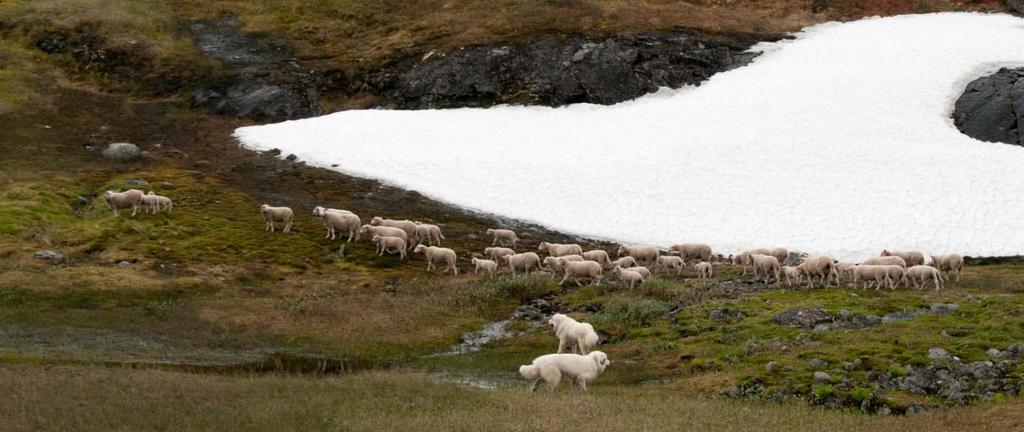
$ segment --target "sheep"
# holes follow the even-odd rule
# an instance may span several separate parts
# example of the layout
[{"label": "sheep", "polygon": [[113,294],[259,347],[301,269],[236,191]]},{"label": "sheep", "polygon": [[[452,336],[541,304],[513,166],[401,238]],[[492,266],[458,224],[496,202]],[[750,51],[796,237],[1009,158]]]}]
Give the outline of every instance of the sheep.
[{"label": "sheep", "polygon": [[524,378],[532,381],[529,390],[533,393],[539,383],[544,382],[548,385],[549,390],[553,391],[559,384],[563,375],[570,379],[572,387],[581,391],[586,391],[587,382],[592,381],[598,377],[611,363],[606,354],[600,351],[594,351],[584,356],[575,354],[549,354],[538,357],[529,365],[520,365],[519,372]]},{"label": "sheep", "polygon": [[471,262],[474,266],[474,274],[476,274],[481,270],[493,276],[497,269],[497,264],[495,261],[483,259],[476,258],[472,258]]},{"label": "sheep", "polygon": [[788,249],[784,248],[773,248],[768,255],[774,256],[778,260],[780,264],[787,262],[789,254]]},{"label": "sheep", "polygon": [[444,237],[440,227],[436,225],[415,222],[415,239],[417,243],[422,244],[425,240],[428,245],[433,246],[435,241],[441,246]]},{"label": "sheep", "polygon": [[904,274],[904,280],[908,286],[912,283],[919,290],[923,289],[928,280],[932,280],[936,291],[937,291],[941,288],[942,284],[941,272],[935,267],[923,265],[916,265],[909,268]]},{"label": "sheep", "polygon": [[864,261],[863,264],[872,265],[897,265],[903,268],[907,268],[907,263],[902,257],[898,256],[883,256],[877,257],[870,258]]},{"label": "sheep", "polygon": [[571,261],[584,261],[584,257],[577,255],[567,255],[569,256],[557,257],[550,256],[544,258],[542,262],[542,267],[549,269],[552,273],[553,278],[562,268],[562,260]]},{"label": "sheep", "polygon": [[761,248],[744,251],[737,255],[733,259],[733,263],[737,265],[742,265],[742,275],[746,274],[748,266],[752,265],[750,257],[755,254],[768,255],[772,252],[769,249]]},{"label": "sheep", "polygon": [[609,254],[603,250],[590,250],[582,253],[582,257],[587,260],[597,262],[605,268],[609,268],[611,261]]},{"label": "sheep", "polygon": [[314,217],[321,217],[325,213],[331,212],[334,213],[355,214],[350,211],[342,209],[326,208],[322,206],[318,206],[313,209],[313,213],[312,213]]},{"label": "sheep", "polygon": [[873,282],[876,286],[876,292],[884,283],[888,285],[889,282],[888,273],[883,265],[862,264],[855,267],[853,271],[853,288],[857,287],[858,282],[864,281],[862,290],[866,290],[870,282]]},{"label": "sheep", "polygon": [[599,263],[592,261],[573,261],[562,258],[560,264],[564,272],[564,277],[559,283],[560,286],[572,277],[574,283],[579,284],[579,277],[589,277],[592,285],[600,282],[602,275],[602,267]]},{"label": "sheep", "polygon": [[143,191],[136,189],[130,189],[123,192],[116,192],[109,190],[105,191],[104,198],[107,204],[115,216],[119,215],[118,210],[130,207],[133,209],[131,216],[135,216],[142,204],[143,195]]},{"label": "sheep", "polygon": [[645,280],[650,277],[652,273],[647,267],[639,266],[633,266],[635,267],[623,268],[624,270],[633,271],[639,273],[643,276]]},{"label": "sheep", "polygon": [[852,280],[853,276],[853,270],[857,264],[848,262],[840,262],[835,264],[836,273],[840,282],[844,277],[848,280]]},{"label": "sheep", "polygon": [[383,226],[374,226],[367,224],[363,224],[359,232],[362,234],[366,234],[371,236],[376,235],[398,237],[406,241],[408,246],[409,239],[408,234],[403,230],[399,228]]},{"label": "sheep", "polygon": [[492,242],[492,246],[496,246],[500,240],[504,244],[511,243],[512,247],[515,248],[518,238],[515,232],[511,230],[505,229],[487,229],[485,233],[489,236],[492,236],[493,240]]},{"label": "sheep", "polygon": [[620,246],[617,252],[617,256],[631,256],[639,263],[643,263],[647,265],[653,264],[656,259],[660,254],[658,247],[646,245],[634,245],[632,246]]},{"label": "sheep", "polygon": [[780,281],[780,265],[778,259],[770,255],[754,254],[750,256],[755,281],[759,274],[763,273],[765,277],[764,282],[765,284],[769,283],[770,278],[773,274],[776,282]]},{"label": "sheep", "polygon": [[636,267],[637,265],[636,259],[630,256],[626,256],[615,260],[610,262],[609,264],[611,267],[618,266],[623,268],[627,268]]},{"label": "sheep", "polygon": [[414,248],[413,253],[422,253],[427,261],[427,266],[426,271],[435,270],[434,263],[443,263],[447,266],[443,273],[452,271],[453,275],[458,275],[457,262],[457,256],[454,250],[447,248],[432,246],[428,246],[420,244]]},{"label": "sheep", "polygon": [[802,275],[808,276],[810,287],[813,288],[815,284],[814,277],[819,277],[823,287],[827,288],[831,286],[831,281],[833,277],[838,278],[838,274],[835,270],[835,262],[831,257],[821,256],[806,256],[797,267]]},{"label": "sheep", "polygon": [[548,324],[552,325],[555,334],[559,341],[557,353],[562,353],[567,347],[571,349],[573,353],[579,352],[581,354],[585,355],[599,342],[599,337],[591,324],[580,322],[564,314],[556,313],[548,320]]},{"label": "sheep", "polygon": [[613,275],[615,275],[624,286],[631,289],[638,284],[642,284],[645,278],[642,274],[631,269],[624,269],[616,265],[612,270]]},{"label": "sheep", "polygon": [[907,267],[910,267],[924,264],[924,257],[922,253],[917,251],[893,251],[883,250],[880,255],[881,257],[890,256],[898,256],[904,259]]},{"label": "sheep", "polygon": [[784,278],[788,287],[793,285],[793,280],[795,279],[797,284],[802,283],[802,276],[801,272],[797,267],[789,266],[781,266],[781,274]]},{"label": "sheep", "polygon": [[709,261],[712,256],[712,250],[710,246],[705,244],[695,244],[685,243],[671,246],[669,250],[676,252],[684,260]]},{"label": "sheep", "polygon": [[[939,270],[942,273],[955,273],[955,282],[959,283],[961,278],[961,273],[964,265],[964,261],[961,255],[957,254],[948,254],[950,255],[931,256],[932,262],[932,266]],[[949,280],[948,275],[944,275],[945,280]]]},{"label": "sheep", "polygon": [[560,257],[568,255],[582,255],[582,248],[576,244],[562,244],[545,242],[541,242],[538,248],[538,252],[548,252],[549,255],[553,257]]},{"label": "sheep", "polygon": [[320,217],[323,225],[327,232],[324,238],[334,240],[336,235],[339,231],[349,233],[346,242],[350,242],[354,240],[358,241],[362,224],[361,219],[356,215],[348,211],[328,210],[318,207],[314,211],[314,216]]},{"label": "sheep", "polygon": [[382,257],[385,252],[390,253],[397,253],[400,255],[400,259],[405,259],[407,248],[406,241],[399,237],[389,236],[373,235],[372,240],[377,246],[377,251]]},{"label": "sheep", "polygon": [[887,274],[888,281],[888,285],[890,289],[895,289],[900,282],[904,280],[905,268],[898,265],[883,265],[882,267],[884,268]]},{"label": "sheep", "polygon": [[260,208],[260,212],[265,220],[266,224],[265,231],[275,232],[274,222],[284,222],[285,224],[282,232],[286,233],[290,232],[294,218],[294,214],[291,208],[287,207],[273,207],[267,204],[262,204]]},{"label": "sheep", "polygon": [[708,280],[713,278],[714,274],[713,265],[707,261],[696,263],[695,268],[699,280]]},{"label": "sheep", "polygon": [[683,258],[678,256],[658,256],[655,261],[654,267],[655,271],[662,270],[671,273],[674,269],[676,276],[681,275],[685,265]]},{"label": "sheep", "polygon": [[516,274],[516,270],[522,270],[527,274],[529,274],[531,270],[542,270],[540,257],[536,253],[530,252],[522,253],[510,255],[505,255],[504,258],[509,267],[512,271],[514,277]]},{"label": "sheep", "polygon": [[370,225],[375,226],[380,226],[398,228],[403,230],[406,234],[405,238],[411,248],[413,244],[408,240],[416,238],[416,225],[414,222],[407,220],[401,220],[385,219],[379,216],[375,216],[370,220]]},{"label": "sheep", "polygon": [[506,256],[513,255],[516,253],[513,249],[501,247],[489,247],[484,249],[484,255],[490,258],[495,261],[501,260]]},{"label": "sheep", "polygon": [[150,191],[141,198],[141,204],[147,207],[147,208],[153,215],[163,210],[167,210],[168,213],[171,213],[173,208],[173,203],[171,199],[165,196],[157,195],[154,192]]}]

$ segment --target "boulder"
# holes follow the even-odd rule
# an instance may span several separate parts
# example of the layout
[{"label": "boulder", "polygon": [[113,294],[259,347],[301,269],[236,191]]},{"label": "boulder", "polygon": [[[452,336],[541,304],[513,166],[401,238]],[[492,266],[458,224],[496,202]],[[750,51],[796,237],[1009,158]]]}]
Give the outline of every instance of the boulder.
[{"label": "boulder", "polygon": [[956,102],[953,116],[956,127],[966,135],[983,141],[996,142],[1019,145],[1024,145],[1024,138],[1022,128],[1024,124],[1024,68],[1012,69],[1004,68],[993,74],[975,80],[968,84],[964,92]]},{"label": "boulder", "polygon": [[813,378],[815,383],[831,383],[831,376],[825,372],[818,371],[813,373]]},{"label": "boulder", "polygon": [[130,161],[138,159],[142,157],[142,153],[138,146],[130,143],[112,143],[101,153],[105,158],[116,161]]},{"label": "boulder", "polygon": [[928,350],[928,358],[933,362],[942,362],[951,360],[952,356],[945,349],[937,347],[933,347]]}]

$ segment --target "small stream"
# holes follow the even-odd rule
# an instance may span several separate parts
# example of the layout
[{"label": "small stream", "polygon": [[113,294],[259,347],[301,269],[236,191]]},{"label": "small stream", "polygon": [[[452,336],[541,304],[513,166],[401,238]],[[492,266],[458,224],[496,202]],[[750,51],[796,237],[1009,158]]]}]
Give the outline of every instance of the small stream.
[{"label": "small stream", "polygon": [[[451,347],[447,350],[425,356],[427,358],[471,354],[479,351],[486,345],[494,341],[505,339],[530,332],[539,327],[546,325],[547,318],[551,315],[551,301],[555,296],[550,296],[531,300],[519,306],[505,319],[487,324],[480,330],[463,334],[460,343]],[[517,331],[510,328],[516,321],[527,323],[527,329]]]}]

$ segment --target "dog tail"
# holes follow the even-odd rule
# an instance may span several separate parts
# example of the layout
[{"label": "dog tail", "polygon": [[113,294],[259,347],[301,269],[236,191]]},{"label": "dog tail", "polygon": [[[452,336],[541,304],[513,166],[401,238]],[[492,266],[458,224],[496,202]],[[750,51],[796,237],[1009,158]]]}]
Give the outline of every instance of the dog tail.
[{"label": "dog tail", "polygon": [[580,340],[580,344],[588,354],[591,349],[597,345],[599,341],[599,338],[596,332],[590,331],[583,335],[583,336]]},{"label": "dog tail", "polygon": [[519,369],[520,374],[525,378],[529,380],[538,379],[539,377],[539,368],[534,365],[521,365]]}]

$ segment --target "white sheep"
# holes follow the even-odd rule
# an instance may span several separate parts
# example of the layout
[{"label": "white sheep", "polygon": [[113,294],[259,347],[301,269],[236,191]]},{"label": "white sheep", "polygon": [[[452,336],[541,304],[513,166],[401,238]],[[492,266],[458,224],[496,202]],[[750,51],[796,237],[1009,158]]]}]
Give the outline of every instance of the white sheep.
[{"label": "white sheep", "polygon": [[639,245],[625,246],[626,245],[618,247],[617,256],[632,256],[638,263],[642,263],[645,265],[652,265],[660,254],[659,250],[656,246],[644,245]]},{"label": "white sheep", "polygon": [[374,226],[366,224],[360,228],[360,233],[369,235],[371,238],[375,235],[398,237],[406,241],[408,246],[409,241],[408,234],[403,230],[399,228],[383,226]]},{"label": "white sheep", "polygon": [[440,227],[436,225],[415,222],[416,225],[415,230],[415,236],[416,242],[422,244],[425,240],[428,245],[433,246],[435,241],[436,241],[439,246],[445,238]]},{"label": "white sheep", "polygon": [[883,250],[879,256],[898,256],[904,259],[906,267],[910,267],[924,264],[924,256],[921,252],[915,251],[893,251]]},{"label": "white sheep", "polygon": [[823,256],[806,256],[803,260],[797,267],[800,271],[802,275],[807,275],[811,289],[815,286],[815,277],[819,278],[823,287],[827,288],[831,286],[832,277],[838,279],[838,274],[835,270],[835,262],[831,257]]},{"label": "white sheep", "polygon": [[703,244],[684,243],[671,246],[669,250],[676,252],[685,261],[693,260],[698,262],[703,261],[710,261],[712,254],[712,250],[709,245]]},{"label": "white sheep", "polygon": [[472,258],[471,262],[474,266],[474,275],[482,271],[483,271],[493,276],[497,269],[497,263],[491,260],[476,258]]},{"label": "white sheep", "polygon": [[597,262],[606,268],[610,267],[611,260],[609,255],[606,251],[602,250],[590,250],[582,253],[582,257],[587,260]]},{"label": "white sheep", "polygon": [[522,365],[519,369],[520,374],[525,378],[532,381],[530,388],[531,392],[535,391],[538,384],[544,381],[548,386],[549,390],[553,391],[559,384],[563,375],[569,378],[573,388],[582,391],[586,391],[587,383],[597,378],[611,363],[606,354],[600,351],[594,351],[584,356],[576,354],[549,354],[538,357],[529,365]]},{"label": "white sheep", "polygon": [[390,253],[396,253],[400,255],[400,259],[405,259],[407,247],[405,240],[399,237],[375,235],[371,239],[377,246],[377,251],[382,257],[385,252]]},{"label": "white sheep", "polygon": [[779,262],[777,258],[771,255],[753,254],[750,257],[754,275],[753,277],[757,280],[758,275],[763,273],[765,278],[764,283],[769,283],[770,277],[774,276],[776,282],[780,281],[780,273],[781,271]]},{"label": "white sheep", "polygon": [[873,257],[868,259],[863,262],[863,264],[872,265],[897,265],[903,268],[907,268],[907,263],[902,257],[898,256],[883,256],[879,257]]},{"label": "white sheep", "polygon": [[903,280],[904,282],[905,268],[898,265],[883,265],[887,273],[888,285],[890,289],[895,289],[898,284]]},{"label": "white sheep", "polygon": [[941,288],[942,284],[941,272],[937,269],[931,266],[923,265],[916,265],[909,268],[904,274],[904,280],[908,286],[912,283],[919,290],[924,289],[926,283],[930,280],[934,283],[935,290],[937,291]]},{"label": "white sheep", "polygon": [[405,231],[406,235],[405,239],[410,247],[414,246],[412,240],[416,239],[416,225],[414,222],[407,220],[401,220],[385,219],[379,216],[375,216],[371,220],[369,224],[373,226],[393,227]]},{"label": "white sheep", "polygon": [[654,265],[655,271],[661,270],[670,273],[674,271],[677,276],[682,274],[685,264],[683,258],[679,256],[657,256]]},{"label": "white sheep", "polygon": [[707,261],[696,263],[695,268],[699,280],[703,280],[705,281],[714,278],[714,274],[713,265]]},{"label": "white sheep", "polygon": [[573,261],[562,258],[560,264],[564,272],[564,278],[558,283],[561,285],[571,278],[575,284],[579,285],[579,277],[587,277],[591,279],[591,284],[595,284],[600,282],[602,275],[602,267],[599,263],[592,261]]},{"label": "white sheep", "polygon": [[112,211],[114,216],[118,216],[119,210],[131,207],[133,210],[131,216],[135,216],[142,204],[143,195],[143,191],[136,189],[130,189],[123,192],[116,192],[109,190],[105,192],[104,197],[107,204]]},{"label": "white sheep", "polygon": [[561,257],[552,257],[554,256],[545,257],[542,262],[544,268],[549,269],[552,273],[553,278],[558,272],[562,270],[562,260],[571,261],[584,261],[583,257],[579,255],[568,255]]},{"label": "white sheep", "polygon": [[788,249],[784,248],[773,248],[768,255],[774,256],[778,260],[780,264],[787,262],[789,255]]},{"label": "white sheep", "polygon": [[453,275],[458,275],[457,262],[457,255],[454,250],[447,248],[432,246],[420,245],[416,246],[412,253],[422,253],[427,261],[427,271],[435,270],[434,263],[443,263],[447,266],[444,272],[452,271]]},{"label": "white sheep", "polygon": [[570,348],[574,353],[578,352],[585,355],[598,343],[599,337],[591,324],[580,322],[564,314],[556,313],[548,320],[548,324],[552,325],[555,334],[559,341],[557,353],[562,353],[566,348]]},{"label": "white sheep", "polygon": [[294,218],[294,214],[291,208],[287,207],[273,207],[267,204],[262,204],[260,208],[260,212],[266,222],[265,227],[266,231],[275,232],[274,222],[282,222],[286,224],[281,232],[287,233],[290,232]]},{"label": "white sheep", "polygon": [[619,258],[609,263],[610,267],[618,266],[623,268],[627,268],[636,267],[637,265],[636,259],[630,256],[624,256],[626,257]]},{"label": "white sheep", "polygon": [[792,286],[794,279],[798,285],[802,281],[802,276],[801,272],[797,267],[789,266],[781,266],[781,273],[784,278],[786,282],[787,286]]},{"label": "white sheep", "polygon": [[856,288],[859,282],[863,282],[862,290],[866,290],[868,287],[870,282],[874,283],[876,287],[875,291],[878,291],[882,284],[889,285],[889,279],[887,269],[882,265],[862,264],[854,268],[853,288]]},{"label": "white sheep", "polygon": [[538,252],[548,252],[549,255],[553,257],[560,257],[570,255],[582,255],[582,248],[576,244],[562,244],[545,242],[541,242],[538,248]]},{"label": "white sheep", "polygon": [[[961,278],[961,273],[964,265],[964,261],[962,256],[958,254],[949,254],[947,255],[931,256],[932,262],[932,266],[939,270],[942,273],[951,273],[955,274],[955,282],[959,283]],[[945,275],[945,280],[949,280],[948,275]]]},{"label": "white sheep", "polygon": [[165,210],[169,213],[171,213],[173,208],[173,201],[169,198],[164,196],[158,195],[151,191],[142,197],[141,204],[145,206],[150,213],[155,214],[161,211]]},{"label": "white sheep", "polygon": [[502,260],[506,256],[514,255],[516,253],[513,249],[501,247],[489,247],[484,249],[484,255],[488,257],[497,262],[497,261]]},{"label": "white sheep", "polygon": [[642,273],[632,270],[635,268],[624,269],[616,265],[612,270],[612,274],[626,287],[631,289],[635,286],[644,282],[645,277]]},{"label": "white sheep", "polygon": [[633,271],[639,273],[643,276],[645,280],[650,277],[652,273],[647,267],[641,266],[633,266],[635,267],[623,268],[625,270]]},{"label": "white sheep", "polygon": [[358,241],[362,223],[361,219],[353,213],[344,210],[326,209],[322,207],[317,207],[314,211],[314,216],[320,217],[323,225],[326,230],[325,239],[334,240],[338,232],[347,232],[348,236],[345,242],[350,242],[354,240]]},{"label": "white sheep", "polygon": [[492,245],[493,246],[497,245],[500,241],[504,244],[511,243],[511,247],[515,248],[518,241],[518,237],[514,231],[506,229],[487,229],[485,233],[493,238]]},{"label": "white sheep", "polygon": [[336,213],[355,214],[352,212],[347,210],[341,209],[330,208],[326,208],[322,206],[318,206],[313,208],[313,216],[317,217],[321,217],[324,213],[331,212]]},{"label": "white sheep", "polygon": [[852,280],[853,276],[853,270],[857,264],[849,262],[840,262],[835,264],[836,271],[839,281],[842,281],[844,278],[848,280]]},{"label": "white sheep", "polygon": [[528,252],[510,255],[505,255],[504,258],[512,272],[513,276],[515,276],[517,270],[521,270],[528,274],[533,270],[542,271],[541,261],[538,255],[532,252]]},{"label": "white sheep", "polygon": [[749,266],[751,265],[751,255],[758,254],[764,255],[768,255],[772,252],[769,249],[761,248],[744,251],[737,255],[733,259],[733,263],[742,266],[742,275],[745,275]]}]

